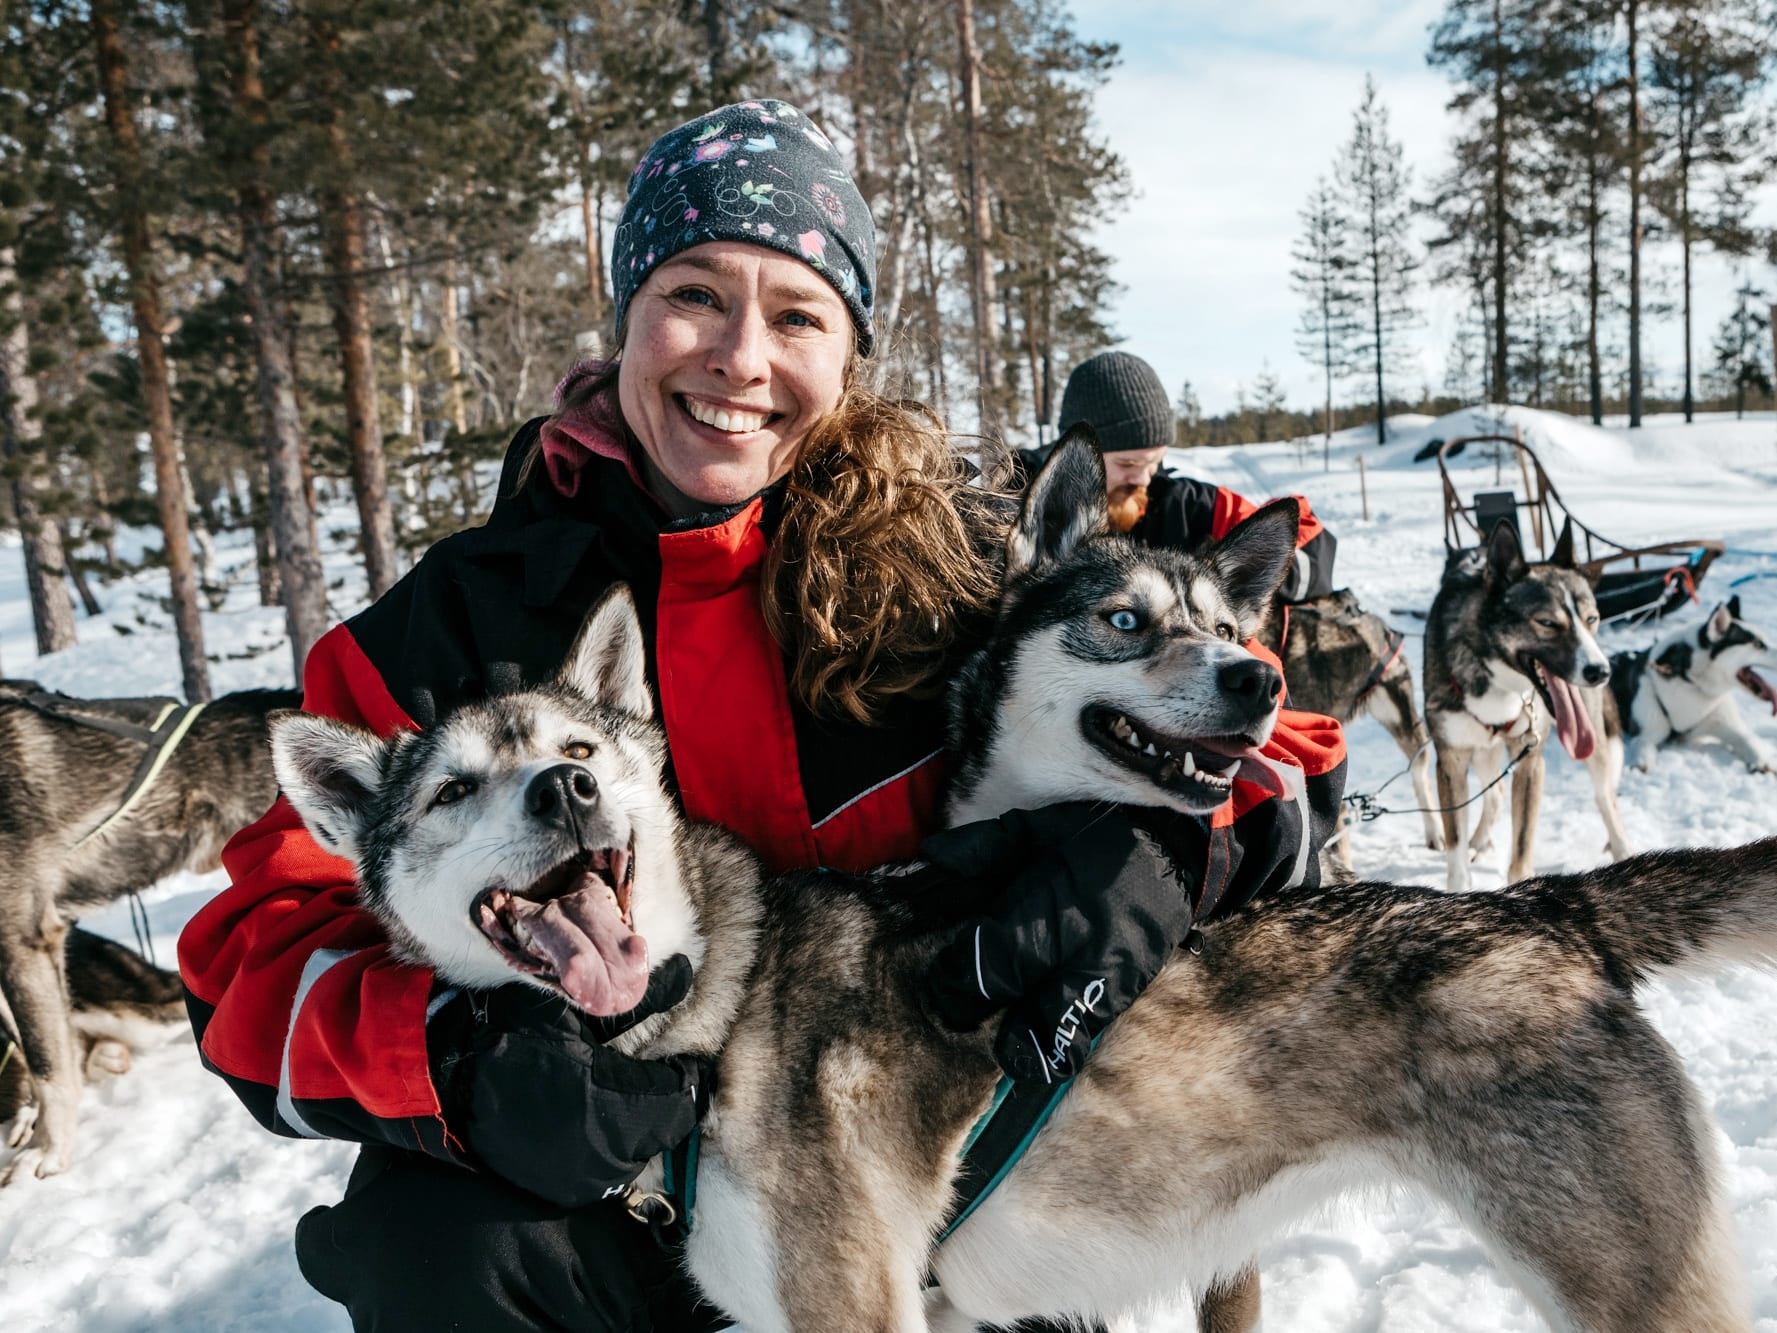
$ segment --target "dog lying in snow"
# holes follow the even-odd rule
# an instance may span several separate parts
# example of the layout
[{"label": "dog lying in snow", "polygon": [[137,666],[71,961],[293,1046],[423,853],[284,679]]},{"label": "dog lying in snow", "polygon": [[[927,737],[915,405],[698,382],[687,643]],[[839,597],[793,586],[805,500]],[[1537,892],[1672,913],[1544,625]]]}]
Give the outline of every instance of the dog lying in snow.
[{"label": "dog lying in snow", "polygon": [[1611,700],[1628,743],[1628,766],[1642,772],[1652,771],[1662,744],[1707,737],[1719,740],[1754,772],[1777,773],[1777,755],[1750,731],[1735,705],[1735,697],[1742,690],[1777,713],[1777,687],[1765,673],[1777,676],[1777,657],[1766,638],[1744,621],[1738,595],[1717,606],[1699,626],[1674,629],[1646,650],[1612,655]]}]

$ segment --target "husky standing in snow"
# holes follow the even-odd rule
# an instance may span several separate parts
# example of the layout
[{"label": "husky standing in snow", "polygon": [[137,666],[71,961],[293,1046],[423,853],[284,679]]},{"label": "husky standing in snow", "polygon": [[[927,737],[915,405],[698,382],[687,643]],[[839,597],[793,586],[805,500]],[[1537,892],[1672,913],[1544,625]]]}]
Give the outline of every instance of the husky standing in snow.
[{"label": "husky standing in snow", "polygon": [[1741,689],[1777,713],[1777,688],[1760,671],[1777,669],[1777,659],[1767,639],[1745,622],[1738,595],[1717,606],[1700,625],[1673,630],[1648,649],[1612,656],[1611,700],[1628,740],[1628,765],[1642,773],[1653,770],[1660,745],[1710,736],[1721,742],[1754,772],[1777,772],[1777,756],[1749,730],[1735,705],[1735,696]]},{"label": "husky standing in snow", "polygon": [[1491,785],[1511,762],[1511,853],[1506,879],[1511,883],[1531,875],[1545,767],[1542,748],[1552,726],[1567,753],[1586,764],[1613,858],[1627,856],[1630,850],[1615,797],[1623,765],[1623,739],[1614,711],[1602,708],[1611,665],[1595,637],[1600,620],[1590,580],[1574,565],[1571,526],[1564,526],[1548,563],[1527,563],[1515,527],[1502,521],[1479,550],[1452,558],[1428,616],[1424,652],[1425,716],[1437,753],[1438,804],[1443,810],[1449,888],[1459,891],[1470,887],[1469,861],[1487,848],[1505,798],[1499,785],[1487,786],[1471,839],[1467,809],[1469,772]]},{"label": "husky standing in snow", "polygon": [[[556,682],[464,706],[425,732],[381,738],[327,717],[288,713],[274,723],[274,758],[284,790],[318,840],[355,861],[362,897],[410,956],[471,987],[519,980],[592,1010],[630,1002],[656,962],[684,953],[696,971],[688,999],[614,1039],[629,1054],[722,1053],[703,1133],[687,1265],[705,1291],[750,1333],[954,1333],[1036,1317],[1110,1318],[1221,1285],[1284,1227],[1353,1185],[1406,1180],[1454,1206],[1553,1324],[1590,1333],[1737,1331],[1750,1327],[1708,1116],[1671,1049],[1636,1008],[1634,986],[1661,968],[1777,955],[1777,839],[1734,850],[1665,852],[1468,896],[1386,884],[1287,889],[1206,926],[1111,1028],[1013,1170],[934,1254],[962,1148],[1000,1081],[988,1031],[950,1032],[929,1011],[923,979],[956,928],[922,929],[883,876],[798,872],[762,882],[753,856],[723,829],[686,823],[663,788],[664,734],[654,712],[634,603],[619,585],[596,606]],[[956,684],[952,822],[1080,795],[1212,818],[1277,722],[1276,692],[1231,689],[1226,672],[1286,569],[1297,524],[1293,501],[1270,505],[1201,556],[1135,546],[1108,533],[1102,472],[1089,446],[1064,446],[1032,485],[1008,544],[1009,580],[995,634]],[[1141,604],[1155,631],[1105,652],[1112,619]],[[1164,756],[1124,743],[1129,732],[1161,741]]]}]

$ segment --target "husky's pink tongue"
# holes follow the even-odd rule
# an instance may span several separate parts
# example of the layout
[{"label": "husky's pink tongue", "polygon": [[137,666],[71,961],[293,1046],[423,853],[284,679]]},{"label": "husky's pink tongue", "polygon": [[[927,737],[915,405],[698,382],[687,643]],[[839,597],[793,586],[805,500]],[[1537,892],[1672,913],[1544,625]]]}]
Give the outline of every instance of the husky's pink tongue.
[{"label": "husky's pink tongue", "polygon": [[1777,689],[1756,670],[1751,667],[1746,667],[1737,673],[1737,677],[1746,689],[1756,697],[1771,704],[1773,713],[1777,716]]},{"label": "husky's pink tongue", "polygon": [[517,900],[518,919],[528,933],[528,949],[548,960],[566,994],[580,1009],[592,1016],[610,1016],[628,1012],[640,1003],[650,977],[646,941],[631,930],[608,886],[599,877],[582,874],[571,892],[538,904]]},{"label": "husky's pink tongue", "polygon": [[1556,734],[1563,746],[1574,759],[1583,761],[1591,756],[1596,747],[1596,735],[1587,711],[1575,688],[1565,680],[1557,677],[1539,665],[1538,670],[1554,706]]},{"label": "husky's pink tongue", "polygon": [[1214,741],[1194,741],[1193,748],[1240,760],[1240,767],[1235,775],[1236,779],[1254,783],[1264,788],[1274,796],[1287,797],[1287,790],[1274,762],[1264,757],[1259,749],[1251,746],[1218,743]]}]

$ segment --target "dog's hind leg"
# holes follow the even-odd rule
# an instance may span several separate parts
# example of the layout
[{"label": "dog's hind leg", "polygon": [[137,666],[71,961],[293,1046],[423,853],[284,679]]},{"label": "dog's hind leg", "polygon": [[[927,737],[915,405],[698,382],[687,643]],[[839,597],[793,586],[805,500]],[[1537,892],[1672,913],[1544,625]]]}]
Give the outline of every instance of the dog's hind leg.
[{"label": "dog's hind leg", "polygon": [[[1549,960],[1515,1001],[1498,993],[1498,980],[1481,967],[1451,983],[1447,1009],[1429,1014],[1422,1070],[1438,1072],[1415,1137],[1436,1162],[1429,1181],[1488,1243],[1506,1270],[1555,1327],[1595,1333],[1747,1333],[1752,1314],[1732,1242],[1732,1223],[1721,1196],[1714,1127],[1674,1052],[1641,1016],[1628,992],[1607,990]],[[1491,1030],[1499,1041],[1476,1045]]]},{"label": "dog's hind leg", "polygon": [[70,1018],[61,961],[67,928],[48,893],[41,893],[31,917],[0,933],[0,970],[18,1029],[21,1048],[32,1075],[32,1091],[37,1113],[29,1140],[0,1177],[0,1186],[29,1174],[47,1176],[65,1170],[72,1160],[80,1085],[80,1062]]}]

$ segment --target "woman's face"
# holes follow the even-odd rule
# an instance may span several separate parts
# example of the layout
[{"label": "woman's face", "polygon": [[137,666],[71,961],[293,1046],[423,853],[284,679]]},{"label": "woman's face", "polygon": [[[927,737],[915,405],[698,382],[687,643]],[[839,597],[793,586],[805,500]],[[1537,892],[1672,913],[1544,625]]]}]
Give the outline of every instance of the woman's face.
[{"label": "woman's face", "polygon": [[632,299],[618,383],[621,412],[643,449],[640,464],[652,493],[672,514],[683,516],[744,501],[789,471],[812,426],[838,404],[856,335],[847,309],[835,290],[808,265],[789,255],[742,242],[709,242],[674,255],[649,274]]}]

